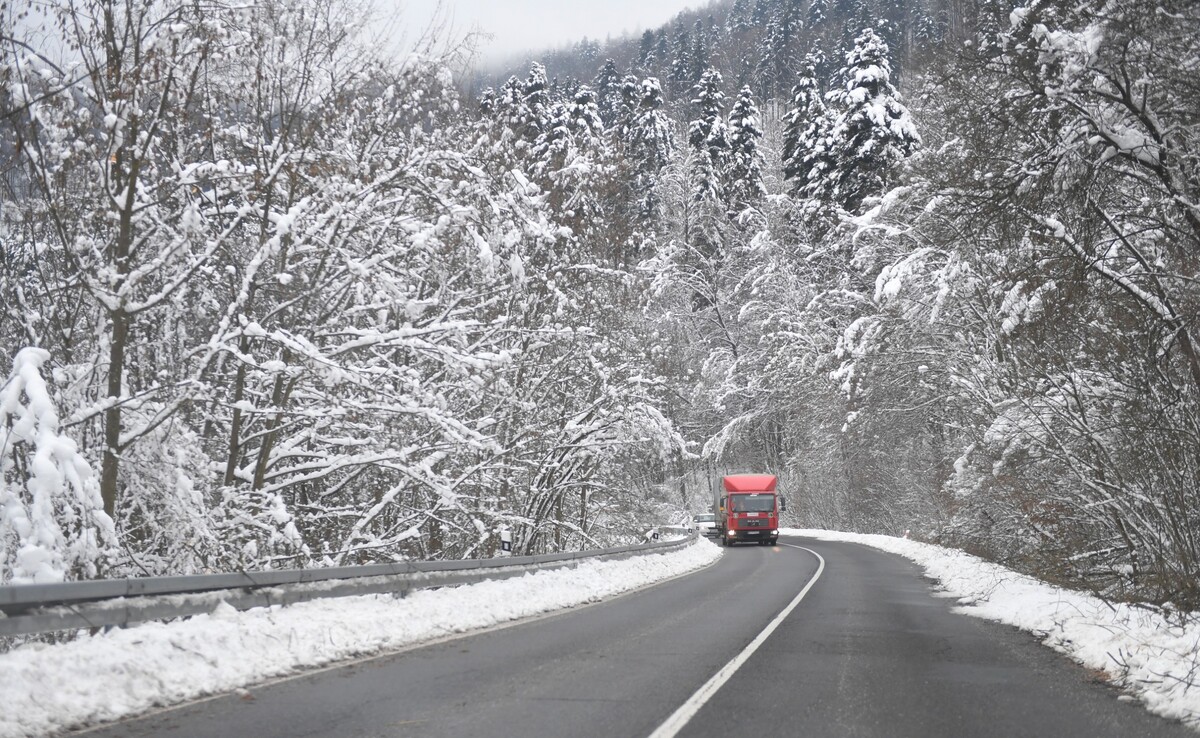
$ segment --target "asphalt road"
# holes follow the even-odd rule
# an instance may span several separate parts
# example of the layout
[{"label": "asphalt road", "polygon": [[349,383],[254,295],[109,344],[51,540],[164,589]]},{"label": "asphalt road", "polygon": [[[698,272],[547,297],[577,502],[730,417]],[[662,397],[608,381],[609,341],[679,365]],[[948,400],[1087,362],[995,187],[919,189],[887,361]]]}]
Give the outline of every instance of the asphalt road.
[{"label": "asphalt road", "polygon": [[[86,733],[90,736],[250,736],[254,738],[320,736],[521,737],[582,736],[646,738],[657,730],[720,670],[743,655],[740,667],[688,715],[675,734],[682,736],[1056,736],[1197,736],[1181,725],[1151,715],[1081,668],[1015,629],[950,612],[954,601],[935,597],[917,567],[906,560],[858,545],[789,538],[776,547],[745,546],[731,549],[712,567],[614,600],[557,615],[263,685],[243,694],[211,699]],[[799,603],[795,600],[817,571],[822,558],[823,572]],[[763,639],[759,637],[773,620],[777,627]],[[758,639],[759,648],[746,657],[743,652]]]}]

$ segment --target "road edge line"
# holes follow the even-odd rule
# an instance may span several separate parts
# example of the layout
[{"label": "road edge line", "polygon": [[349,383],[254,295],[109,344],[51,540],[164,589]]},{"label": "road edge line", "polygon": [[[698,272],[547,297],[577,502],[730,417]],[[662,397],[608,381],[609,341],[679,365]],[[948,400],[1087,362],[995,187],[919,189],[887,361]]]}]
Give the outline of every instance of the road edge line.
[{"label": "road edge line", "polygon": [[758,649],[782,622],[801,602],[823,572],[825,561],[817,552],[807,548],[790,544],[780,544],[806,551],[816,557],[819,563],[816,571],[812,577],[797,595],[743,650],[720,669],[652,733],[648,738],[674,738],[709,700],[738,670]]}]

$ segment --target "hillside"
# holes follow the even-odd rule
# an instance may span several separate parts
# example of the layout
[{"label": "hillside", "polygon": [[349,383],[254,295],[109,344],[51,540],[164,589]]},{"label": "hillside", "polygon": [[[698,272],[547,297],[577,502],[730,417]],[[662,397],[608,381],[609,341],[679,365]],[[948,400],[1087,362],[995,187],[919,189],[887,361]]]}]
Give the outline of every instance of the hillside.
[{"label": "hillside", "polygon": [[[1108,596],[1195,607],[1200,601],[1200,265],[1199,10],[1186,0],[1048,2],[722,2],[601,50],[588,44],[542,58],[466,98],[456,87],[454,57],[383,58],[348,3],[318,0],[212,11],[165,0],[123,15],[91,17],[64,6],[54,22],[5,47],[3,253],[4,427],[0,568],[5,581],[492,555],[505,531],[522,554],[634,540],[649,525],[704,507],[721,471],[776,471],[798,525],[921,536],[960,546],[1051,580],[1076,582]],[[63,60],[32,52],[41,34],[62,34]]]}]

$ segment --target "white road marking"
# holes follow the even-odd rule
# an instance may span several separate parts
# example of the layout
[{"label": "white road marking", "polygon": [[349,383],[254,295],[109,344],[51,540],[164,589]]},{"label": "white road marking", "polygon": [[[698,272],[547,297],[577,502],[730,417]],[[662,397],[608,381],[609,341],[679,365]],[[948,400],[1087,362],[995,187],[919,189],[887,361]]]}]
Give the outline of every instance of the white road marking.
[{"label": "white road marking", "polygon": [[736,656],[719,670],[686,701],[662,724],[651,734],[648,738],[674,738],[695,715],[756,651],[782,622],[800,603],[818,579],[823,571],[825,563],[820,555],[808,548],[791,544],[781,543],[783,545],[807,551],[817,558],[819,565],[813,576],[793,600]]}]

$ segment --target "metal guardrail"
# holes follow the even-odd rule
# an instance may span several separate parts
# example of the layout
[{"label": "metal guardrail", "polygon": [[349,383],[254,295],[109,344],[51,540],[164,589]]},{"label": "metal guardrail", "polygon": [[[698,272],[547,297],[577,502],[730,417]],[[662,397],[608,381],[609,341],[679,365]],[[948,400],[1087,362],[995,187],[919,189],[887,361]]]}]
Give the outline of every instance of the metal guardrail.
[{"label": "metal guardrail", "polygon": [[585,559],[619,559],[641,554],[666,552],[689,545],[697,538],[694,533],[686,538],[588,551],[528,556],[455,561],[413,562],[330,568],[104,580],[62,583],[0,586],[0,636],[26,635],[76,629],[116,626],[208,613],[223,602],[239,610],[289,604],[322,598],[384,593],[401,596],[418,589],[459,585],[523,575],[531,571],[573,566]]}]

